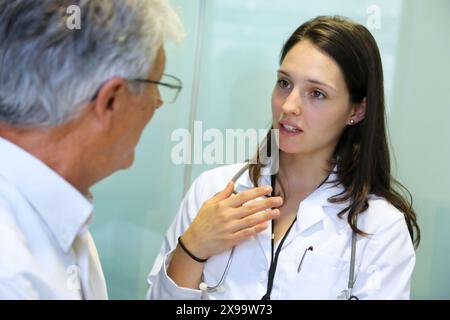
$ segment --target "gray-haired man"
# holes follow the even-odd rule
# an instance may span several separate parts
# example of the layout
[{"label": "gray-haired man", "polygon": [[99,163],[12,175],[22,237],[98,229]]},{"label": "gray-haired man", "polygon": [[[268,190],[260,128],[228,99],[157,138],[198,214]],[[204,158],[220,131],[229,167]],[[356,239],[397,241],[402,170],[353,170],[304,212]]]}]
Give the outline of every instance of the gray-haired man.
[{"label": "gray-haired man", "polygon": [[[118,170],[128,168],[133,162],[135,147],[144,128],[160,105],[175,99],[181,85],[176,78],[163,75],[165,60],[163,45],[164,35],[177,39],[183,32],[179,18],[165,0],[41,0],[0,1],[0,299],[107,299],[106,285],[94,243],[88,229],[93,210],[88,191],[94,184]],[[77,19],[67,12],[79,13],[79,25],[74,27],[68,19]]]}]

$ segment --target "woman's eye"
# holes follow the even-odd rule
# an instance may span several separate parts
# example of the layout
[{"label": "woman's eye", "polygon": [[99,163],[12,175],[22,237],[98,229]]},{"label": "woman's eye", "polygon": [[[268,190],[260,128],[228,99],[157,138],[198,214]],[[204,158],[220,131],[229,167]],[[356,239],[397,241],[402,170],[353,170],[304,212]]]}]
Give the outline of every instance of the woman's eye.
[{"label": "woman's eye", "polygon": [[287,80],[283,79],[279,79],[277,82],[279,87],[282,89],[288,89],[290,88],[290,84]]},{"label": "woman's eye", "polygon": [[314,91],[313,90],[311,94],[312,96],[313,97],[319,99],[324,99],[326,98],[325,93],[324,95],[321,91],[315,90]]}]

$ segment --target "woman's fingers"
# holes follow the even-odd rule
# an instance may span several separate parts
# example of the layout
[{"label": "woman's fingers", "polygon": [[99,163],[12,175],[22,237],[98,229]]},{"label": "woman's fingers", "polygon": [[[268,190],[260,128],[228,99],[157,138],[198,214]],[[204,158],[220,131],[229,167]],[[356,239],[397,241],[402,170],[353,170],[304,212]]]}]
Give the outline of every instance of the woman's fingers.
[{"label": "woman's fingers", "polygon": [[280,216],[280,212],[277,208],[272,210],[268,210],[255,213],[244,218],[240,220],[235,224],[233,226],[230,231],[234,233],[245,229],[251,228],[263,223],[270,221],[270,220],[278,218]]},{"label": "woman's fingers", "polygon": [[263,231],[267,228],[269,224],[266,222],[264,222],[241,230],[233,234],[233,245],[235,246],[246,240],[250,237],[255,235]]},{"label": "woman's fingers", "polygon": [[273,197],[261,199],[255,201],[251,201],[263,197],[271,192],[271,187],[262,187],[249,189],[240,193],[235,196],[231,196],[234,189],[234,183],[230,181],[224,189],[204,203],[193,222],[183,236],[186,246],[195,254],[202,257],[208,257],[219,253],[232,247],[235,243],[235,238],[240,241],[265,229],[264,225],[270,220],[279,217],[279,210],[272,210],[272,208],[282,206],[282,199],[279,197]]},{"label": "woman's fingers", "polygon": [[281,197],[269,197],[271,198],[266,198],[261,200],[257,200],[247,204],[239,208],[233,210],[236,212],[233,215],[234,218],[240,219],[258,212],[274,208],[279,207],[282,205],[283,201]]},{"label": "woman's fingers", "polygon": [[272,192],[272,188],[269,186],[262,186],[264,187],[259,187],[250,189],[239,193],[235,196],[229,198],[223,201],[224,206],[232,207],[236,208],[241,206],[247,202],[258,198],[269,194]]}]

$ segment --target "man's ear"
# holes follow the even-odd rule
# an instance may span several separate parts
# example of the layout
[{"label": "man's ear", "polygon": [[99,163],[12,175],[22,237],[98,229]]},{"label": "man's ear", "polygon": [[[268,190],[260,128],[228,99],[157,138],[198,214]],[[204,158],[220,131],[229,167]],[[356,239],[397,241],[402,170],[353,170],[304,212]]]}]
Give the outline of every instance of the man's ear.
[{"label": "man's ear", "polygon": [[103,84],[98,93],[96,100],[92,103],[94,103],[94,111],[95,115],[101,124],[106,127],[110,127],[111,123],[114,113],[119,107],[119,95],[123,90],[126,85],[124,78],[116,77]]},{"label": "man's ear", "polygon": [[365,118],[366,110],[366,98],[364,98],[360,103],[356,104],[354,104],[351,115],[349,120],[349,124],[354,124],[358,123],[364,119]]}]

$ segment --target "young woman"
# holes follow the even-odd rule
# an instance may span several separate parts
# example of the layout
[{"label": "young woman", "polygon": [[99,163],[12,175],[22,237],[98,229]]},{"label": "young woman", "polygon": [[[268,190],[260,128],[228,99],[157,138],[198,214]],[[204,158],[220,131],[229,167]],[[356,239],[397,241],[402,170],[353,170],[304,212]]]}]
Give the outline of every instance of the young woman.
[{"label": "young woman", "polygon": [[[364,26],[339,17],[318,17],[300,26],[291,36],[282,48],[280,65],[272,97],[273,128],[279,130],[279,172],[274,175],[265,175],[260,164],[247,165],[235,184],[229,182],[244,165],[225,166],[205,172],[196,180],[183,200],[179,212],[167,233],[164,244],[148,279],[150,286],[148,297],[154,299],[407,299],[410,295],[410,280],[415,262],[414,242],[418,244],[420,236],[415,214],[410,204],[397,190],[398,183],[391,177],[389,153],[386,135],[382,63],[376,41]],[[270,191],[252,188],[271,184],[271,197],[262,197]],[[258,196],[262,199],[246,204]],[[237,196],[230,196],[235,188]]]}]

